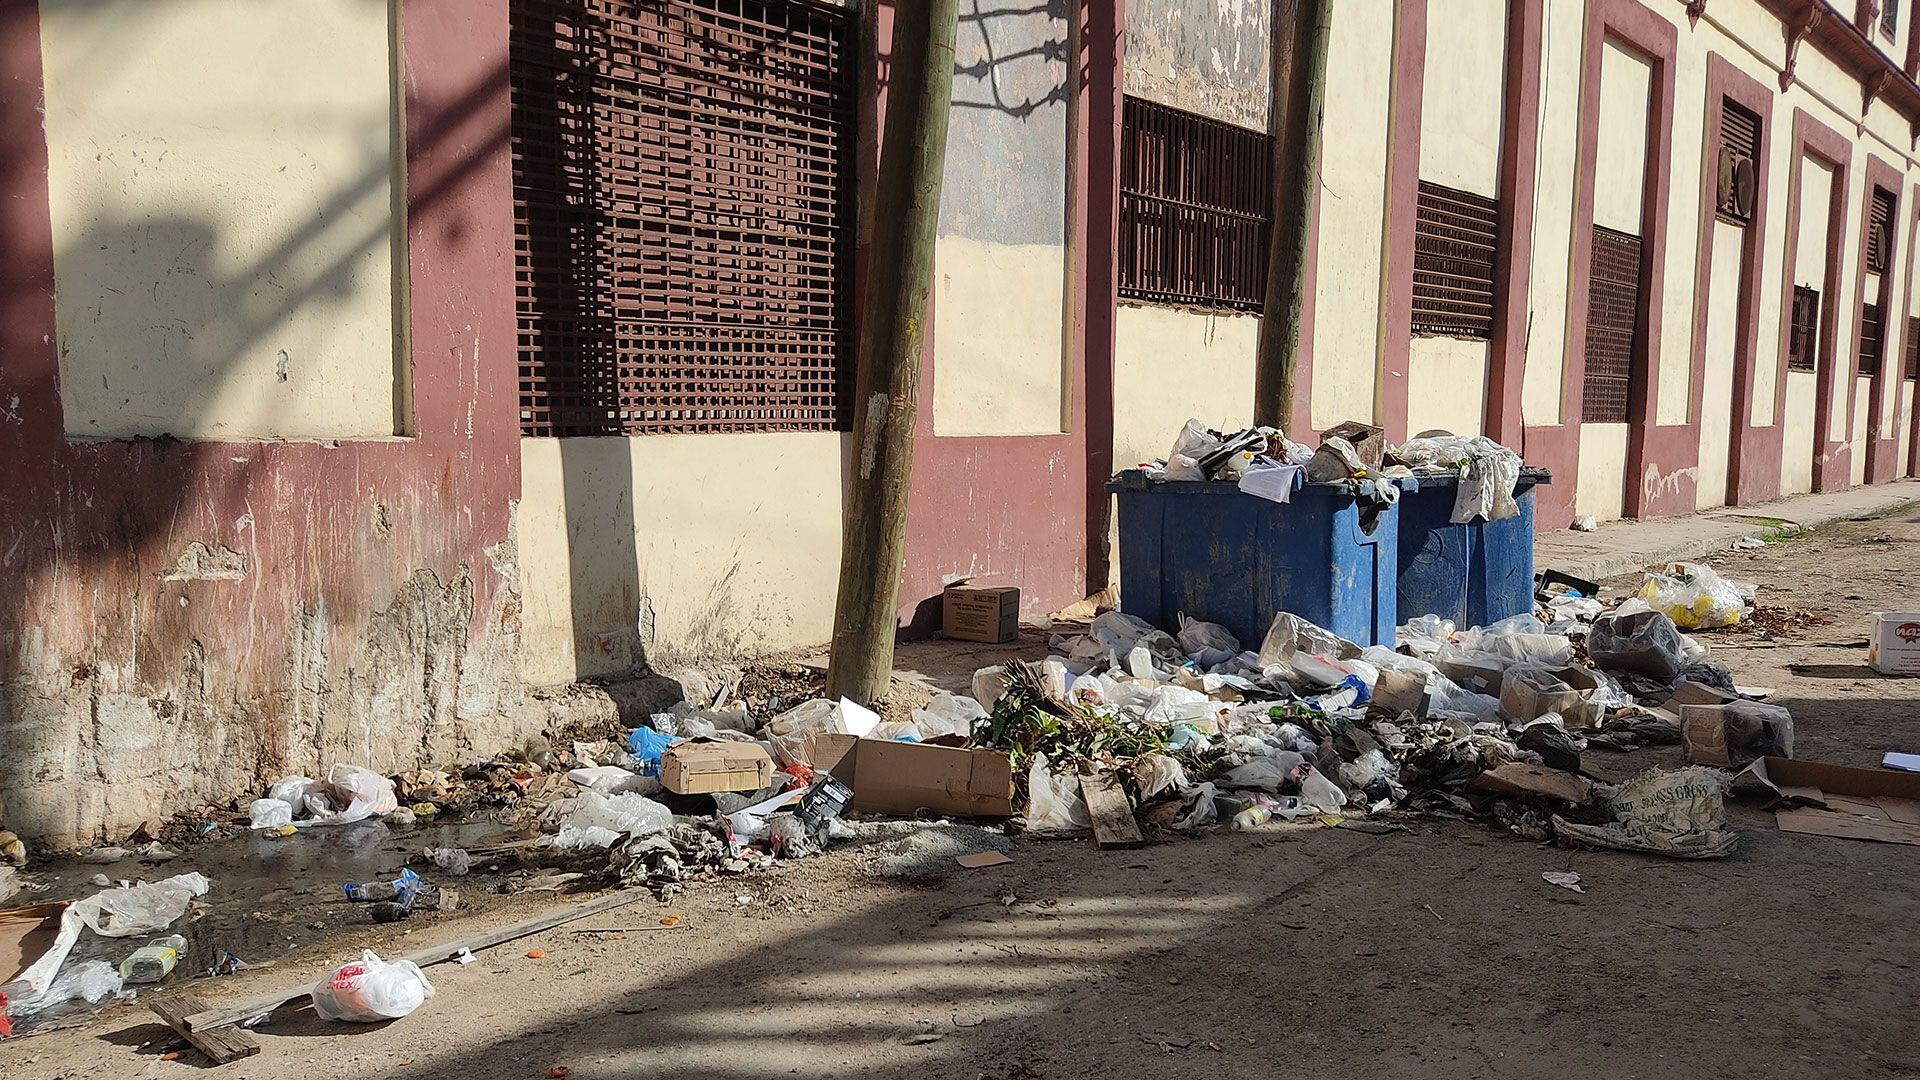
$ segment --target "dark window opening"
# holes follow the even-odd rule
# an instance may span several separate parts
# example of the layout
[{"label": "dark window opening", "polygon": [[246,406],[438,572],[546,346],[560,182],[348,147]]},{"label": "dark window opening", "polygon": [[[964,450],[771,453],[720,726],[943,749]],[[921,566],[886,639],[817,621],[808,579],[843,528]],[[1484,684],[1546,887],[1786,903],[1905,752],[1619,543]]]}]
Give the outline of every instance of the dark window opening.
[{"label": "dark window opening", "polygon": [[1904,377],[1909,380],[1920,379],[1920,317],[1909,317],[1907,321],[1907,335],[1905,343],[1905,358]]},{"label": "dark window opening", "polygon": [[1119,261],[1119,294],[1128,299],[1217,310],[1260,311],[1264,304],[1272,204],[1272,138],[1266,134],[1130,96],[1124,99]]},{"label": "dark window opening", "polygon": [[1865,302],[1862,307],[1862,313],[1856,373],[1860,376],[1876,376],[1880,371],[1884,333],[1883,322],[1879,305]]},{"label": "dark window opening", "polygon": [[1733,224],[1744,225],[1752,221],[1757,188],[1760,123],[1758,115],[1729,99],[1723,99],[1718,160],[1716,212],[1720,219]]},{"label": "dark window opening", "polygon": [[1893,225],[1896,204],[1894,195],[1882,188],[1874,187],[1872,196],[1867,240],[1866,263],[1867,272],[1877,274],[1885,272],[1892,257]]},{"label": "dark window opening", "polygon": [[1795,286],[1792,307],[1787,366],[1789,371],[1816,372],[1816,361],[1817,339],[1820,315],[1820,292],[1804,286]]},{"label": "dark window opening", "polygon": [[1485,340],[1491,338],[1500,204],[1496,200],[1422,180],[1419,185],[1413,274],[1412,331],[1415,335]]},{"label": "dark window opening", "polygon": [[1898,0],[1881,0],[1880,21],[1880,27],[1883,34],[1888,40],[1893,41],[1897,40],[1898,26]]},{"label": "dark window opening", "polygon": [[531,436],[844,429],[850,420],[849,286],[851,282],[856,28],[847,11],[806,0],[512,0],[510,54],[511,127],[515,193],[521,431]]},{"label": "dark window opening", "polygon": [[1596,225],[1593,229],[1584,369],[1582,421],[1616,423],[1629,421],[1633,363],[1640,344],[1641,238]]}]

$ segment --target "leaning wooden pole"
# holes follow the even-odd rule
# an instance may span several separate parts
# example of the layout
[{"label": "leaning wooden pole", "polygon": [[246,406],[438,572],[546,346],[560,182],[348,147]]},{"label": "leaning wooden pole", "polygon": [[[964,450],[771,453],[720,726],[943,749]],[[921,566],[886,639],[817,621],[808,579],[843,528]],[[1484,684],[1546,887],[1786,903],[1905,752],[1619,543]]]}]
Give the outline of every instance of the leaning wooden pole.
[{"label": "leaning wooden pole", "polygon": [[828,695],[872,704],[886,695],[892,669],[919,380],[951,101],[958,0],[916,0],[895,6],[886,116],[874,201],[856,374],[853,467],[843,528],[842,555],[827,688]]},{"label": "leaning wooden pole", "polygon": [[[1253,412],[1255,423],[1284,429],[1292,418],[1314,199],[1317,187],[1327,55],[1334,0],[1279,0],[1273,8],[1274,68],[1272,104],[1275,136],[1273,219],[1263,317],[1258,341]],[[1297,440],[1306,433],[1291,433]]]}]

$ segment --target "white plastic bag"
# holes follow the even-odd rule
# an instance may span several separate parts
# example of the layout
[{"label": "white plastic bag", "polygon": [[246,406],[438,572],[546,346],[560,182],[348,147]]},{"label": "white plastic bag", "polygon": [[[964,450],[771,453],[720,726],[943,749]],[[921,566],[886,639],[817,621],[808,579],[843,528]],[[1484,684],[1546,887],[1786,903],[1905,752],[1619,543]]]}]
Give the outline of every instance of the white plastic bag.
[{"label": "white plastic bag", "polygon": [[1180,628],[1175,638],[1181,649],[1190,656],[1209,650],[1221,651],[1230,656],[1241,652],[1241,644],[1235,635],[1221,624],[1196,620],[1181,613],[1177,615]]},{"label": "white plastic bag", "polygon": [[388,778],[362,767],[341,763],[331,768],[324,784],[309,789],[303,803],[310,812],[310,818],[295,823],[302,825],[318,824],[342,825],[393,812],[398,806],[394,785]]},{"label": "white plastic bag", "polygon": [[318,786],[317,782],[308,777],[299,775],[292,775],[283,778],[273,784],[269,790],[266,798],[285,802],[296,808],[304,805],[305,798]]},{"label": "white plastic bag", "polygon": [[970,736],[978,721],[987,717],[988,711],[976,699],[944,692],[931,700],[925,706],[912,712],[911,718],[920,738],[926,740],[948,735]]},{"label": "white plastic bag", "polygon": [[314,985],[311,996],[315,1013],[328,1020],[370,1023],[402,1018],[410,1014],[436,992],[419,967],[411,961],[385,962],[371,950],[364,950],[362,960],[339,967],[327,978]]},{"label": "white plastic bag", "polygon": [[255,799],[249,806],[250,829],[276,828],[293,823],[294,808],[290,803],[274,798]]},{"label": "white plastic bag", "polygon": [[1339,787],[1315,770],[1309,770],[1300,787],[1301,804],[1321,813],[1336,813],[1345,805],[1346,797]]},{"label": "white plastic bag", "polygon": [[1249,789],[1277,793],[1287,786],[1304,778],[1301,774],[1305,761],[1303,755],[1285,750],[1275,750],[1268,755],[1253,759],[1232,769],[1217,781],[1219,786],[1231,789]]},{"label": "white plastic bag", "polygon": [[1029,806],[1026,816],[1028,834],[1036,836],[1062,836],[1083,834],[1091,830],[1090,815],[1080,791],[1079,777],[1073,773],[1056,777],[1049,773],[1045,754],[1035,754],[1029,773]]},{"label": "white plastic bag", "polygon": [[665,830],[672,824],[672,812],[667,806],[637,794],[628,793],[608,796],[595,791],[584,791],[580,795],[555,805],[552,817],[562,825],[582,829],[597,826],[618,833],[627,833],[633,836],[645,836]]},{"label": "white plastic bag", "polygon": [[641,775],[615,765],[601,765],[570,770],[567,775],[569,780],[582,788],[606,796],[630,793],[645,796],[657,794],[663,790],[663,784],[659,777]]}]

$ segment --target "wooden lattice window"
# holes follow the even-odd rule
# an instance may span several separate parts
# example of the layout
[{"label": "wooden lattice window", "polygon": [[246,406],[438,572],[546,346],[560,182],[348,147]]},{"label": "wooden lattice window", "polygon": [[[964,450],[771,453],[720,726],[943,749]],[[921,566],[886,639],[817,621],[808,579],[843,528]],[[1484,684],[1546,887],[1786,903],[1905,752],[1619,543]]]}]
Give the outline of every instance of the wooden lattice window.
[{"label": "wooden lattice window", "polygon": [[1412,304],[1412,332],[1417,335],[1487,340],[1492,330],[1499,208],[1497,200],[1421,180],[1418,193]]},{"label": "wooden lattice window", "polygon": [[1813,372],[1817,371],[1817,338],[1819,326],[1821,297],[1819,291],[1803,286],[1795,286],[1792,304],[1787,366],[1789,371]]},{"label": "wooden lattice window", "polygon": [[1920,379],[1920,317],[1909,317],[1907,321],[1907,334],[1905,342],[1905,354],[1904,375],[1906,379]]},{"label": "wooden lattice window", "polygon": [[1220,310],[1259,311],[1264,303],[1272,208],[1272,137],[1267,134],[1131,96],[1124,99],[1119,254],[1119,294],[1128,299]]},{"label": "wooden lattice window", "polygon": [[1880,372],[1884,333],[1884,325],[1879,305],[1865,302],[1862,307],[1856,374],[1860,376],[1875,376]]},{"label": "wooden lattice window", "polygon": [[1898,8],[1899,0],[1881,0],[1880,19],[1880,28],[1885,37],[1891,41],[1897,41],[1898,27]]},{"label": "wooden lattice window", "polygon": [[524,434],[547,436],[841,429],[850,421],[849,290],[852,263],[857,27],[847,10],[811,0],[511,0],[510,13],[511,136],[514,161],[521,423]]},{"label": "wooden lattice window", "polygon": [[1634,358],[1640,344],[1641,244],[1640,237],[1595,225],[1592,238],[1584,368],[1582,419],[1587,422],[1615,423],[1628,421]]},{"label": "wooden lattice window", "polygon": [[1759,146],[1760,125],[1759,116],[1730,99],[1723,99],[1719,142],[1716,211],[1719,218],[1732,224],[1745,225],[1752,221],[1757,190],[1757,162]]},{"label": "wooden lattice window", "polygon": [[1872,195],[1867,239],[1866,268],[1869,273],[1885,273],[1892,256],[1893,224],[1896,203],[1894,195],[1885,189],[1875,186]]}]

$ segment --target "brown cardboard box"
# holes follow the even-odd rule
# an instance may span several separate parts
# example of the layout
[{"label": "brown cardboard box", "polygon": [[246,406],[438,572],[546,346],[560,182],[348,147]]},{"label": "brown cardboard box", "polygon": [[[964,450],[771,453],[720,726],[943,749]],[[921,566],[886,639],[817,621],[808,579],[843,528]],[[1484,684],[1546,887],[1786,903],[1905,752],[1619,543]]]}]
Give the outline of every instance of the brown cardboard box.
[{"label": "brown cardboard box", "polygon": [[729,740],[713,741],[700,740],[675,743],[662,753],[662,781],[667,790],[680,794],[693,794],[738,791],[755,791],[770,784],[774,770],[771,757],[757,744]]},{"label": "brown cardboard box", "polygon": [[946,638],[1002,644],[1018,640],[1018,622],[1020,591],[1017,587],[975,585],[964,582],[957,582],[946,587],[943,594],[942,636]]},{"label": "brown cardboard box", "polygon": [[1351,421],[1346,421],[1321,433],[1322,440],[1333,437],[1343,438],[1353,446],[1361,462],[1370,469],[1378,469],[1382,466],[1385,447],[1384,431],[1382,427]]},{"label": "brown cardboard box", "polygon": [[[1526,722],[1551,712],[1560,714],[1566,728],[1571,731],[1599,725],[1605,718],[1606,709],[1591,699],[1599,687],[1599,680],[1590,669],[1575,666],[1541,670],[1521,668],[1509,670],[1503,680],[1500,698],[1500,712],[1510,720]],[[1543,674],[1569,687],[1565,690],[1544,689],[1539,685]]]},{"label": "brown cardboard box", "polygon": [[1458,657],[1442,657],[1435,664],[1447,678],[1467,691],[1497,698],[1501,696],[1504,670],[1501,665],[1488,661],[1479,661]]},{"label": "brown cardboard box", "polygon": [[1679,708],[1682,742],[1688,763],[1721,767],[1742,766],[1762,756],[1789,757],[1792,750],[1792,720],[1790,712],[1783,708],[1750,701],[1738,701],[1722,705],[1682,704]]},{"label": "brown cardboard box", "polygon": [[995,751],[857,738],[840,734],[822,734],[816,739],[814,768],[826,770],[854,790],[849,810],[908,815],[922,809],[967,816],[1007,816],[1013,814],[1013,769],[1008,755]]},{"label": "brown cardboard box", "polygon": [[1920,845],[1920,774],[1842,766],[1819,762],[1764,756],[1744,770],[1782,797],[1776,813],[1776,825],[1783,831],[1916,845]]}]

